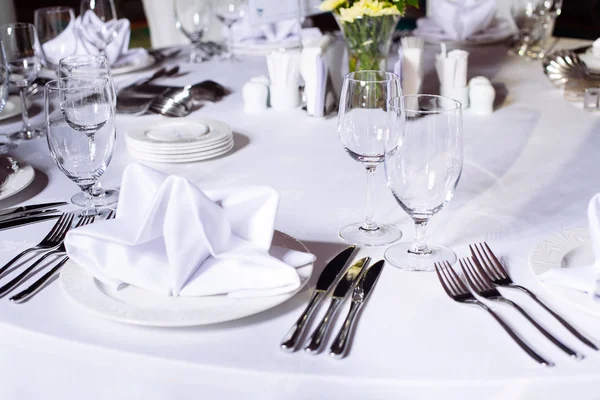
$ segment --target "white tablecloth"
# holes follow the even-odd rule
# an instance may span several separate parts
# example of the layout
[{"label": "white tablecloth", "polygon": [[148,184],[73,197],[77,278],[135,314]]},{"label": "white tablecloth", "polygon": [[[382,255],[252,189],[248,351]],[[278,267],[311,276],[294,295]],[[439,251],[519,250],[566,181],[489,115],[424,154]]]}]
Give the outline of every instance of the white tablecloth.
[{"label": "white tablecloth", "polygon": [[[484,312],[452,302],[442,290],[434,274],[400,272],[388,264],[363,314],[348,358],[335,361],[325,354],[282,353],[279,342],[305,306],[310,293],[306,290],[278,308],[239,321],[190,329],[151,329],[109,322],[67,301],[56,282],[25,305],[13,305],[5,298],[0,301],[0,399],[262,399],[490,399],[596,399],[600,397],[600,354],[594,354],[523,295],[507,292],[568,344],[589,356],[581,363],[570,359],[530,326],[513,309],[496,307],[538,350],[558,364],[553,370],[533,363]],[[570,106],[544,76],[539,63],[507,57],[503,47],[486,47],[472,51],[470,71],[505,85],[508,91],[503,107],[491,116],[473,116],[465,112],[465,168],[455,199],[431,223],[432,238],[453,248],[461,256],[467,256],[467,243],[485,240],[507,261],[514,279],[536,291],[576,325],[600,340],[600,322],[552,298],[529,274],[527,260],[530,248],[550,233],[586,224],[586,205],[593,194],[599,191],[600,116]],[[207,117],[227,121],[235,131],[236,151],[225,157],[201,163],[158,166],[165,171],[183,175],[208,188],[245,184],[270,185],[282,196],[277,228],[303,241],[318,256],[315,277],[330,258],[345,246],[337,236],[340,226],[362,219],[365,187],[363,168],[345,153],[336,135],[336,118],[313,119],[298,111],[244,115],[239,87],[251,76],[265,73],[265,60],[258,58],[239,63],[182,64],[182,69],[194,73],[178,79],[189,82],[211,78],[235,90],[219,104],[208,104],[187,119]],[[66,200],[78,189],[55,167],[43,139],[21,144],[14,155],[36,167],[36,182],[23,193],[0,203],[1,208],[24,202]],[[134,161],[126,152],[122,134],[130,127],[162,120],[161,116],[118,117],[118,148],[103,181],[105,187],[118,186],[123,167]],[[0,264],[6,261],[20,249],[36,244],[52,224],[48,223],[0,232]],[[382,222],[399,224],[407,240],[413,239],[412,225],[384,185],[382,168],[377,177],[376,216]],[[357,254],[382,258],[384,249],[362,250]],[[18,120],[0,126],[4,133],[18,127]],[[432,69],[425,82],[435,79]]]}]

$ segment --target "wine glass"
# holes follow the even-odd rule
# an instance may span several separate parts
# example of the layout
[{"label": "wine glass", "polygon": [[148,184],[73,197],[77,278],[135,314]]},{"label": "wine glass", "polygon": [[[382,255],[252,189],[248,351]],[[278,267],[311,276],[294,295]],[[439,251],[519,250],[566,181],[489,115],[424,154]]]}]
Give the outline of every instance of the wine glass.
[{"label": "wine glass", "polygon": [[104,173],[112,158],[116,136],[114,116],[115,107],[110,94],[110,83],[108,78],[88,77],[62,78],[47,83],[45,87],[45,106],[47,137],[50,152],[58,167],[63,173],[78,185],[85,194],[86,202],[80,215],[100,215],[108,213],[107,209],[99,209],[94,205],[92,190],[98,178]]},{"label": "wine glass", "polygon": [[[117,35],[117,17],[114,0],[82,0],[80,4],[80,15],[82,19],[82,25],[85,31],[84,34],[90,34],[87,38],[100,53],[104,54],[107,46],[114,40]],[[86,23],[85,18],[88,12],[93,13],[103,24],[98,24]]]},{"label": "wine glass", "polygon": [[213,0],[214,13],[218,20],[222,22],[227,28],[228,33],[227,42],[227,51],[222,57],[226,59],[234,59],[233,50],[233,44],[232,25],[244,18],[248,10],[247,0]]},{"label": "wine glass", "polygon": [[174,0],[174,10],[177,28],[192,42],[194,46],[189,60],[193,63],[200,63],[207,59],[206,54],[201,47],[201,40],[209,27],[212,14],[210,0]]},{"label": "wine glass", "polygon": [[512,52],[521,56],[525,56],[533,58],[543,58],[545,51],[545,43],[551,34],[554,27],[555,20],[561,13],[563,0],[517,0],[512,3],[511,11],[513,18],[518,29],[518,41]]},{"label": "wine glass", "polygon": [[29,120],[26,91],[27,87],[36,79],[41,68],[41,61],[37,49],[37,41],[35,25],[27,23],[14,23],[5,25],[0,28],[0,39],[3,41],[9,73],[9,81],[19,89],[21,100],[22,116],[23,126],[21,130],[10,135],[11,139],[29,140],[37,137],[43,135],[44,129],[33,129]]},{"label": "wine glass", "polygon": [[385,253],[386,260],[400,269],[419,271],[432,271],[434,262],[446,260],[451,263],[456,262],[456,255],[448,248],[438,245],[426,244],[425,239],[426,227],[430,218],[443,208],[452,198],[462,172],[463,151],[462,111],[460,102],[445,97],[430,95],[410,95],[391,99],[388,115],[390,128],[385,143],[385,168],[387,184],[399,204],[415,222],[416,238],[413,243],[399,243],[389,248]]},{"label": "wine glass", "polygon": [[350,73],[344,78],[340,102],[338,120],[338,134],[345,149],[352,158],[365,166],[367,174],[367,214],[364,222],[351,224],[341,229],[340,236],[349,243],[366,246],[379,246],[396,241],[401,237],[401,232],[394,226],[377,224],[373,218],[372,195],[373,178],[377,167],[384,159],[384,148],[385,136],[388,129],[388,121],[386,117],[389,101],[393,98],[401,95],[401,85],[398,76],[392,73],[377,71],[359,71]]},{"label": "wine glass", "polygon": [[[109,89],[112,101],[116,104],[116,93],[108,59],[103,55],[79,55],[64,58],[60,60],[58,68],[58,78],[74,78],[87,76],[91,76],[99,78],[109,78]],[[101,207],[109,205],[115,205],[118,201],[119,191],[115,189],[104,190],[99,180],[97,181],[92,190],[93,201],[96,207]],[[85,195],[80,192],[71,197],[71,202],[76,205],[84,206],[86,201]]]},{"label": "wine glass", "polygon": [[74,10],[70,7],[58,6],[60,7],[48,7],[36,9],[34,15],[34,21],[41,47],[41,51],[45,64],[53,69],[55,69],[60,59],[75,54],[77,50],[77,36],[74,31],[75,29],[75,15]]},{"label": "wine glass", "polygon": [[[9,72],[5,54],[4,47],[2,40],[0,40],[0,112],[2,112],[6,104],[8,98],[9,86]],[[12,149],[17,148],[15,144],[8,142],[4,143],[0,143],[0,154],[5,154]]]}]

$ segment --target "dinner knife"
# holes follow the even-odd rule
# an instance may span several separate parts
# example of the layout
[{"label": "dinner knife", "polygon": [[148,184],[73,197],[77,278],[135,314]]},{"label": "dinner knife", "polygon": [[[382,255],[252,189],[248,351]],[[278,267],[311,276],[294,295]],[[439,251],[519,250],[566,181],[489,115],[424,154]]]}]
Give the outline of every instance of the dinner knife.
[{"label": "dinner knife", "polygon": [[351,307],[346,319],[343,325],[335,339],[330,349],[330,356],[337,358],[343,358],[347,350],[358,314],[376,283],[383,267],[385,261],[381,260],[366,270],[366,272],[360,279],[353,291]]},{"label": "dinner knife", "polygon": [[323,299],[330,288],[336,280],[357,246],[350,246],[340,253],[329,262],[321,273],[317,282],[316,289],[311,298],[306,308],[300,317],[285,336],[281,344],[281,348],[285,351],[291,352],[295,351],[303,333],[306,327],[318,305]]},{"label": "dinner knife", "polygon": [[0,216],[0,222],[6,222],[18,219],[29,217],[39,216],[58,212],[58,209],[42,209],[44,210],[25,211],[2,216]]},{"label": "dinner knife", "polygon": [[14,215],[25,212],[36,210],[40,210],[49,209],[62,206],[69,204],[65,202],[53,202],[51,203],[46,203],[30,205],[16,207],[3,209],[0,210],[0,216]]},{"label": "dinner knife", "polygon": [[19,218],[4,222],[0,222],[0,230],[4,230],[17,227],[45,221],[52,219],[59,218],[61,214],[57,214],[55,215],[46,215],[30,217]]},{"label": "dinner knife", "polygon": [[345,299],[347,295],[351,290],[353,286],[358,280],[364,267],[370,262],[370,257],[365,257],[354,264],[349,268],[338,283],[334,291],[330,305],[325,315],[316,329],[309,339],[308,344],[305,348],[306,351],[311,354],[316,354],[320,351],[323,341],[326,336],[335,317],[338,309]]}]

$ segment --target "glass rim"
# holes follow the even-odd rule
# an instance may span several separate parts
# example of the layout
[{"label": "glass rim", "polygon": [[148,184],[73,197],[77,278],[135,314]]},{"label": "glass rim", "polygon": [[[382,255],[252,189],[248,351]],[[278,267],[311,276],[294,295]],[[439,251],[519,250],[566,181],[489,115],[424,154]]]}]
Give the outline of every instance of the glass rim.
[{"label": "glass rim", "polygon": [[108,64],[108,60],[106,56],[101,54],[81,54],[77,55],[72,55],[64,57],[58,61],[60,65],[64,62],[73,62],[73,60],[81,59],[94,60],[106,61]]},{"label": "glass rim", "polygon": [[[356,82],[382,83],[400,79],[398,75],[394,73],[386,71],[374,70],[362,70],[360,71],[349,72],[345,75],[344,80]],[[356,79],[352,77],[354,74],[358,74],[360,73],[375,73],[382,74],[387,77],[390,77],[387,79],[370,80],[360,79]]]},{"label": "glass rim", "polygon": [[0,26],[0,29],[5,30],[9,28],[23,28],[28,27],[26,28],[31,28],[35,29],[35,25],[31,23],[25,22],[15,22],[13,23],[2,24],[4,25]]},{"label": "glass rim", "polygon": [[[427,94],[412,94],[406,95],[397,96],[389,100],[389,106],[393,109],[400,109],[405,111],[418,113],[425,114],[439,114],[450,113],[462,110],[462,104],[458,101],[452,98],[446,96]],[[407,108],[404,103],[404,99],[413,98],[417,99],[420,98],[425,98],[425,97],[445,100],[450,101],[454,103],[454,107],[436,110],[421,110],[412,108]],[[396,105],[395,103],[398,99],[402,100],[401,105]]]},{"label": "glass rim", "polygon": [[56,13],[64,11],[70,11],[75,12],[73,8],[74,7],[66,6],[59,5],[57,6],[52,6],[37,8],[34,12],[34,14],[40,12],[49,12]]},{"label": "glass rim", "polygon": [[46,83],[44,86],[46,91],[75,91],[85,89],[94,89],[99,87],[101,85],[95,84],[90,84],[82,85],[75,87],[61,87],[60,82],[72,80],[73,81],[93,81],[97,82],[101,81],[108,85],[110,79],[107,77],[101,77],[90,75],[83,75],[80,77],[65,77],[52,80]]}]

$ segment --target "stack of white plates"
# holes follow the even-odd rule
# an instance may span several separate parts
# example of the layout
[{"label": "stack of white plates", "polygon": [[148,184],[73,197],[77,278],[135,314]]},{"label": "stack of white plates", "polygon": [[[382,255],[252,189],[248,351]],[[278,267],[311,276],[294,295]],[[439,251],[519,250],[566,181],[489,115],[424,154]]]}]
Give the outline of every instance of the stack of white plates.
[{"label": "stack of white plates", "polygon": [[181,163],[201,161],[220,156],[230,151],[234,145],[231,127],[223,122],[212,120],[200,120],[198,121],[185,121],[161,122],[145,128],[133,129],[127,132],[126,137],[127,149],[132,156],[142,161],[161,163]]}]

